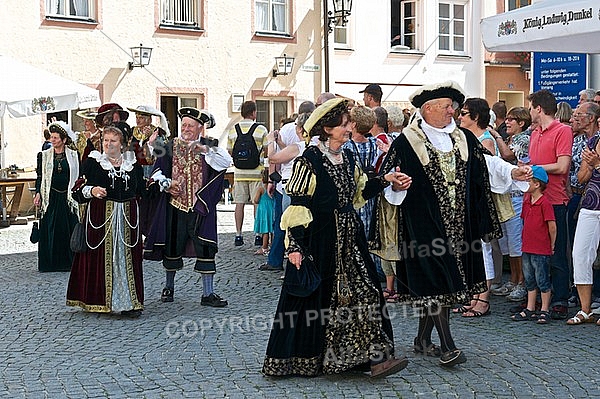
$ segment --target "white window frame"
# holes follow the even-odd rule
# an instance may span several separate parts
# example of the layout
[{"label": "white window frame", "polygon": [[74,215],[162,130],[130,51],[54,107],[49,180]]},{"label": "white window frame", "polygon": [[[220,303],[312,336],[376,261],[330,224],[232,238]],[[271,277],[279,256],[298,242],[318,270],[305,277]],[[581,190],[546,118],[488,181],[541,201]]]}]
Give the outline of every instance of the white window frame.
[{"label": "white window frame", "polygon": [[[63,19],[83,20],[84,21],[96,20],[96,0],[45,0],[45,12],[47,17],[51,17]],[[87,15],[71,15],[72,8],[74,8],[74,12],[77,12],[77,4],[87,5]]]},{"label": "white window frame", "polygon": [[[529,5],[531,5],[531,0],[505,0],[505,11],[510,11],[519,8]],[[510,7],[510,2],[512,1],[516,2],[515,7]],[[523,4],[526,3],[528,4]]]},{"label": "white window frame", "polygon": [[[290,35],[290,4],[292,0],[255,0],[255,28],[257,32],[278,35]],[[274,21],[274,7],[283,7],[283,20],[284,26],[280,29],[273,29]],[[263,7],[266,7],[267,14],[265,19]]]},{"label": "white window frame", "polygon": [[[349,18],[348,16],[346,26],[342,26],[342,18],[337,18],[334,20],[332,36],[335,48],[343,49],[347,49],[351,48],[353,38],[352,34],[354,30],[352,28],[353,24],[352,14]],[[345,41],[339,41],[339,37],[345,36]]]},{"label": "white window frame", "polygon": [[[268,116],[268,121],[265,125],[270,132],[275,129],[279,129],[279,119],[275,115],[274,108],[274,103],[275,101],[287,103],[287,115],[282,116],[287,117],[293,113],[292,108],[292,97],[282,96],[284,97],[258,97],[254,100],[258,105],[259,101],[265,101],[269,103]],[[264,122],[257,117],[257,121]],[[259,111],[258,108],[257,106],[257,111]]]},{"label": "white window frame", "polygon": [[202,29],[202,0],[161,0],[161,9],[160,25],[191,29]]},{"label": "white window frame", "polygon": [[181,133],[181,123],[180,118],[177,118],[176,111],[184,107],[191,107],[199,109],[203,108],[205,99],[203,93],[169,92],[163,92],[159,94],[160,101],[162,104],[162,97],[176,98],[176,103],[170,119],[168,112],[164,111],[168,119],[168,123],[170,128],[172,137],[178,137]]},{"label": "white window frame", "polygon": [[[409,51],[419,51],[421,46],[421,40],[419,31],[421,12],[421,8],[422,0],[390,0],[390,10],[392,1],[397,1],[399,8],[400,28],[399,26],[400,43],[392,46],[394,50]],[[409,34],[405,34],[406,19],[404,4],[412,2],[414,10],[414,16],[410,18],[413,22],[413,32]],[[414,45],[412,47],[406,44],[407,43],[406,36],[412,36]],[[394,39],[392,35],[389,40]]]},{"label": "white window frame", "polygon": [[[437,15],[437,21],[438,43],[437,47],[440,54],[449,55],[457,55],[464,56],[468,55],[470,32],[469,24],[471,23],[471,15],[467,0],[444,0],[438,2]],[[463,6],[463,17],[462,21],[463,27],[463,34],[455,33],[456,24],[460,21],[455,18],[454,6]],[[448,5],[450,13],[449,18],[444,17],[443,20],[440,15],[440,6],[443,4]],[[455,38],[463,38],[463,50],[455,50]],[[442,37],[447,37],[449,48],[447,49],[441,49],[441,41]],[[441,29],[442,21],[446,23],[448,28],[448,34],[442,34]]]}]

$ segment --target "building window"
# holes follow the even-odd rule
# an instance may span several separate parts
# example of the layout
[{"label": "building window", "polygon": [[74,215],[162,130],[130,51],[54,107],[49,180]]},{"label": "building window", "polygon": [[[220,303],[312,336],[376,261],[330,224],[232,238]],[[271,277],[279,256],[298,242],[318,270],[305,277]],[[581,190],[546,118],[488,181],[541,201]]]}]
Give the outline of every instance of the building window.
[{"label": "building window", "polygon": [[79,19],[89,21],[94,21],[96,16],[95,7],[95,0],[46,0],[46,16],[58,18]]},{"label": "building window", "polygon": [[527,6],[531,4],[531,0],[507,0],[506,2],[506,6],[505,10],[509,11],[512,10],[526,6]]},{"label": "building window", "polygon": [[170,93],[168,94],[160,95],[160,109],[165,115],[167,119],[171,133],[171,138],[179,136],[181,126],[179,117],[178,116],[178,110],[183,107],[191,107],[199,109],[203,108],[204,104],[204,98],[202,94],[184,94],[174,95]]},{"label": "building window", "polygon": [[289,26],[289,0],[255,0],[256,8],[256,30],[262,32],[280,34],[288,34]]},{"label": "building window", "polygon": [[348,38],[348,26],[342,26],[341,21],[336,21],[333,32],[334,43],[337,45],[346,46],[348,46],[349,43]]},{"label": "building window", "polygon": [[201,18],[202,14],[201,5],[201,0],[162,0],[161,9],[161,25],[191,29],[202,29]]},{"label": "building window", "polygon": [[439,30],[438,34],[439,50],[446,52],[458,54],[465,54],[466,50],[466,25],[465,21],[466,11],[466,6],[464,2],[460,1],[452,2],[453,1],[439,2]]},{"label": "building window", "polygon": [[351,34],[352,15],[346,18],[346,22],[344,26],[343,19],[340,17],[335,18],[333,25],[333,41],[337,48],[349,48],[351,44],[352,35]]},{"label": "building window", "polygon": [[417,37],[417,33],[416,29],[417,25],[417,12],[418,0],[391,0],[391,44],[394,48],[399,46],[408,49],[414,50],[418,49]]},{"label": "building window", "polygon": [[286,118],[290,115],[288,111],[289,107],[290,98],[281,98],[263,99],[256,99],[257,111],[257,115],[256,122],[260,123],[267,127],[270,132],[275,129],[279,129],[279,125],[281,120]]}]

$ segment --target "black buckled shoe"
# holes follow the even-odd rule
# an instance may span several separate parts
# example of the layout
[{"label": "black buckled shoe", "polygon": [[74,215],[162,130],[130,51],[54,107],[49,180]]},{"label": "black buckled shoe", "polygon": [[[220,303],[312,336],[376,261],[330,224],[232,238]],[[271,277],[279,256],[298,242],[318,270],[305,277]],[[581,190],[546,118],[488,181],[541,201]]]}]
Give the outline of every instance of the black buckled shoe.
[{"label": "black buckled shoe", "polygon": [[133,310],[121,311],[121,315],[125,317],[132,318],[137,318],[141,316],[142,312],[142,310],[138,309],[137,310]]},{"label": "black buckled shoe", "polygon": [[201,305],[203,306],[218,307],[224,307],[228,305],[228,302],[215,293],[211,293],[210,295],[206,296],[202,296],[201,301]]},{"label": "black buckled shoe", "polygon": [[262,246],[263,242],[263,239],[261,235],[257,235],[255,236],[254,245],[257,246]]},{"label": "black buckled shoe", "polygon": [[450,367],[466,362],[466,357],[462,351],[457,349],[446,352],[443,353],[440,358],[440,365],[444,367]]},{"label": "black buckled shoe", "polygon": [[164,302],[173,302],[174,298],[173,300],[174,294],[173,289],[168,288],[164,287],[161,294],[161,301]]},{"label": "black buckled shoe", "polygon": [[419,342],[418,337],[415,337],[414,342],[413,349],[414,353],[431,357],[441,357],[441,348],[433,343],[426,344],[425,342],[421,343]]}]

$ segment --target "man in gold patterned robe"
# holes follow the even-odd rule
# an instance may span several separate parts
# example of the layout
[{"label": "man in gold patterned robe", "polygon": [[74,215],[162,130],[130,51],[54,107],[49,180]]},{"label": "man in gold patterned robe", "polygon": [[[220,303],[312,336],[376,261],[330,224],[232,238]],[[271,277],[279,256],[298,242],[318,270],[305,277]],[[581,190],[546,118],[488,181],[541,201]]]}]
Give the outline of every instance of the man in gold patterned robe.
[{"label": "man in gold patterned robe", "polygon": [[161,295],[162,302],[173,302],[175,272],[183,268],[183,257],[196,257],[194,270],[202,274],[203,290],[201,306],[224,307],[229,303],[214,292],[213,278],[216,271],[215,256],[218,250],[217,242],[216,205],[221,198],[224,175],[232,160],[227,151],[214,145],[214,141],[204,138],[204,129],[214,127],[214,118],[208,111],[191,108],[183,108],[178,111],[182,121],[180,137],[169,142],[158,157],[150,181],[154,191],[161,191],[158,207],[145,244],[145,257],[149,259],[161,259],[166,270],[166,282]]}]

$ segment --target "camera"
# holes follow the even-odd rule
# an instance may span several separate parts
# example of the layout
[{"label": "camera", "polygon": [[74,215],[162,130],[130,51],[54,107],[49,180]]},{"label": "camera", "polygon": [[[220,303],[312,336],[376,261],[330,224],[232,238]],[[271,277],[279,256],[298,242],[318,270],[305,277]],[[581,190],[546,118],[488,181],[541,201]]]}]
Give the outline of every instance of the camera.
[{"label": "camera", "polygon": [[370,165],[363,167],[362,168],[363,172],[366,174],[368,179],[371,179],[377,176],[377,173],[374,167]]},{"label": "camera", "polygon": [[214,147],[218,147],[219,141],[218,143],[218,139],[213,138],[209,137],[201,137],[199,141],[200,141],[200,144],[204,145],[210,148]]},{"label": "camera", "polygon": [[269,180],[275,183],[277,183],[281,181],[282,179],[282,177],[278,171],[275,171],[269,175]]}]

